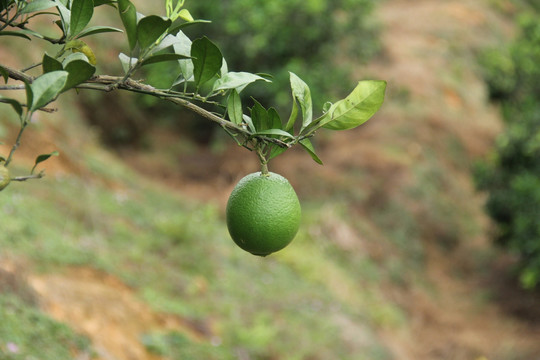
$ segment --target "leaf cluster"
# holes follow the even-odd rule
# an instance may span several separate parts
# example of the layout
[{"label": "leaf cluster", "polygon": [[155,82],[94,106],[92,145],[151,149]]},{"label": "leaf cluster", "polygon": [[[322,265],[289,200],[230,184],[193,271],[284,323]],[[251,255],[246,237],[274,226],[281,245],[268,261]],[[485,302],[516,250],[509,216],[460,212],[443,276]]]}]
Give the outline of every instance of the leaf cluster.
[{"label": "leaf cluster", "polygon": [[[322,164],[310,140],[319,129],[346,130],[360,125],[373,116],[383,102],[386,82],[377,80],[361,81],[347,97],[334,103],[327,103],[321,115],[315,118],[310,87],[294,73],[289,74],[292,107],[288,119],[282,120],[274,107],[266,108],[254,98],[252,107],[246,107],[240,95],[247,86],[256,82],[271,83],[271,75],[230,70],[219,47],[206,36],[192,40],[184,33],[184,28],[207,21],[194,19],[181,0],[166,0],[166,16],[140,14],[130,0],[107,1],[99,0],[5,0],[0,3],[0,35],[19,37],[27,40],[37,38],[59,46],[57,54],[44,53],[40,64],[30,66],[20,71],[0,65],[0,72],[6,83],[10,78],[23,81],[26,94],[26,105],[7,97],[0,98],[0,102],[7,103],[15,110],[21,121],[20,133],[6,161],[7,166],[19,144],[21,136],[34,112],[43,109],[65,91],[72,89],[87,89],[107,91],[118,89],[142,93],[174,102],[222,126],[239,145],[256,152],[264,169],[268,161],[298,143],[317,162]],[[123,76],[94,75],[99,58],[82,38],[108,32],[124,32],[128,50],[118,56],[124,72]],[[170,73],[172,87],[165,89],[158,89],[133,79],[134,74],[144,66],[162,62],[174,62],[177,70]],[[125,30],[106,26],[90,26],[95,7],[104,5],[116,11]],[[50,38],[32,29],[31,19],[41,15],[56,16],[55,23],[62,33],[56,38]],[[214,104],[220,111],[211,112],[199,107],[201,103]],[[43,71],[36,77],[25,74],[27,70],[38,67]],[[46,153],[37,158],[36,165],[51,155]]]}]

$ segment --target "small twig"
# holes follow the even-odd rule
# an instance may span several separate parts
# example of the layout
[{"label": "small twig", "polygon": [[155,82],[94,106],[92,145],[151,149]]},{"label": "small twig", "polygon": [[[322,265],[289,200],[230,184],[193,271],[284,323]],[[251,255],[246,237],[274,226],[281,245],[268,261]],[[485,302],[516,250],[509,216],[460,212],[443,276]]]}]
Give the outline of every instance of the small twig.
[{"label": "small twig", "polygon": [[39,172],[41,173],[24,176],[19,176],[9,179],[12,181],[20,181],[20,182],[32,179],[39,179],[44,177],[45,175],[44,171]]},{"label": "small twig", "polygon": [[[59,110],[56,108],[41,108],[37,110],[49,113],[57,112]],[[7,101],[4,99],[0,99],[0,103],[9,103],[9,101]],[[28,107],[28,105],[26,104],[19,104],[23,107]],[[0,90],[2,90],[2,88],[0,85]],[[24,89],[24,86],[21,88]]]},{"label": "small twig", "polygon": [[25,88],[25,86],[23,85],[0,85],[0,90],[24,90]]},{"label": "small twig", "polygon": [[[16,17],[15,15],[12,19],[8,20],[2,19],[0,17],[0,22],[4,24],[0,28],[0,30],[2,30],[8,26],[14,27],[22,29],[27,29],[26,27],[27,21],[19,23],[12,23],[12,22]],[[63,36],[57,39],[43,35],[42,36],[37,38],[42,39],[52,44],[61,44],[65,43],[65,37]]]},{"label": "small twig", "polygon": [[33,64],[19,71],[24,72],[25,72],[34,68],[42,65],[42,62],[38,62],[40,63]]},{"label": "small twig", "polygon": [[25,81],[29,83],[32,83],[34,79],[35,78],[18,70],[10,68],[10,67],[3,65],[2,66],[8,73],[9,77],[15,80]]},{"label": "small twig", "polygon": [[24,131],[29,122],[29,115],[28,113],[22,121],[21,127],[18,134],[15,142],[9,154],[4,166],[7,167],[10,163],[15,152],[20,145],[21,138]]}]

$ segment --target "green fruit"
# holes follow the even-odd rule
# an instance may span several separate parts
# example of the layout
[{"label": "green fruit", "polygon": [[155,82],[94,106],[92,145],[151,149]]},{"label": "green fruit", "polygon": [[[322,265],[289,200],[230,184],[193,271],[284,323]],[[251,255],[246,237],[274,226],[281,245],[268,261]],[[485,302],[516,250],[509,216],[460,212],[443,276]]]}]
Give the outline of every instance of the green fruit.
[{"label": "green fruit", "polygon": [[9,184],[11,180],[9,171],[5,166],[1,165],[0,166],[0,191],[7,187]]},{"label": "green fruit", "polygon": [[227,225],[230,234],[235,243],[244,250],[259,256],[264,256],[282,249],[292,241],[299,229],[301,217],[301,208],[297,195],[287,179],[278,174],[272,173],[265,175],[258,172],[247,175],[241,179],[232,192],[227,203],[226,214]]}]

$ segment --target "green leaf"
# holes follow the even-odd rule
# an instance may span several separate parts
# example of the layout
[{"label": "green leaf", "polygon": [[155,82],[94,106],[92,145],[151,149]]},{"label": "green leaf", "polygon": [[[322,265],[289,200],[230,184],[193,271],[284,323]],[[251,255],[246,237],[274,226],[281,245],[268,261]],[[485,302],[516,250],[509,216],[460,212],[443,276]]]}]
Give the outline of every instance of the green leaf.
[{"label": "green leaf", "polygon": [[298,116],[299,107],[297,102],[293,94],[293,103],[291,113],[287,123],[284,128],[286,131],[290,131],[292,133],[294,125]]},{"label": "green leaf", "polygon": [[62,20],[57,20],[53,22],[55,23],[53,24],[55,24],[59,27],[62,32],[64,37],[65,37],[65,31],[64,26]]},{"label": "green leaf", "polygon": [[46,73],[54,71],[64,70],[61,62],[45,53],[42,60],[42,64],[43,72]]},{"label": "green leaf", "polygon": [[254,133],[256,131],[252,120],[251,117],[247,116],[248,115],[243,114],[242,119],[243,117],[243,120],[247,125],[250,131]]},{"label": "green leaf", "polygon": [[0,95],[0,102],[10,104],[15,111],[16,111],[20,118],[20,115],[21,117],[23,111],[22,106],[17,100],[9,98],[4,97]]},{"label": "green leaf", "polygon": [[254,126],[257,132],[259,132],[271,128],[270,121],[267,110],[256,100],[254,99],[254,105],[251,109],[251,117]]},{"label": "green leaf", "polygon": [[[154,54],[168,48],[173,46],[173,45],[179,41],[176,37],[170,34],[167,34],[157,45],[153,47],[150,53],[150,54]],[[189,56],[189,51],[187,55]]]},{"label": "green leaf", "polygon": [[55,4],[60,15],[61,19],[61,28],[63,32],[66,36],[70,34],[70,28],[69,30],[70,22],[71,12],[61,1],[57,1],[56,4]]},{"label": "green leaf", "polygon": [[[176,36],[177,42],[173,43],[173,48],[175,53],[180,55],[191,56],[191,50],[192,42],[183,32],[179,31]],[[193,71],[194,67],[193,63],[191,59],[185,60],[179,60],[179,63],[182,75],[185,80],[188,81],[193,77]]]},{"label": "green leaf", "polygon": [[32,40],[31,39],[28,35],[21,33],[23,32],[15,31],[0,31],[0,36],[14,36],[24,38],[28,40]]},{"label": "green leaf", "polygon": [[100,33],[113,32],[123,32],[123,30],[117,28],[106,26],[94,26],[86,29],[80,32],[77,38],[81,38],[87,36],[96,34]]},{"label": "green leaf", "polygon": [[2,11],[6,10],[13,0],[0,0],[0,11]]},{"label": "green leaf", "polygon": [[168,33],[175,35],[176,34],[182,29],[189,26],[202,23],[211,23],[211,21],[205,20],[192,20],[194,21],[182,23],[170,28],[168,31]]},{"label": "green leaf", "polygon": [[287,148],[278,146],[273,146],[268,157],[268,160],[270,160],[275,157],[281,154],[287,150]]},{"label": "green leaf", "polygon": [[45,37],[43,35],[37,32],[30,29],[20,29],[18,31],[27,35],[29,35],[42,39]]},{"label": "green leaf", "polygon": [[117,2],[114,0],[94,0],[94,7],[97,7],[103,5],[110,5],[115,6],[113,5]]},{"label": "green leaf", "polygon": [[167,61],[172,61],[182,59],[189,59],[189,57],[187,56],[171,53],[166,53],[164,54],[159,54],[151,56],[145,59],[141,64],[141,66],[142,66],[155,63]]},{"label": "green leaf", "polygon": [[312,104],[311,93],[309,88],[307,84],[294,73],[290,72],[290,81],[293,97],[293,101],[298,101],[303,115],[303,120],[301,130],[305,128],[312,122],[313,116]]},{"label": "green leaf", "polygon": [[93,16],[94,6],[93,0],[73,0],[71,7],[70,30],[70,36],[72,37],[80,33],[88,24]]},{"label": "green leaf", "polygon": [[9,73],[4,67],[0,65],[0,74],[4,79],[6,85],[9,79]]},{"label": "green leaf", "polygon": [[54,151],[48,154],[44,154],[40,155],[36,158],[35,163],[32,169],[31,170],[31,174],[33,174],[35,169],[38,164],[45,161],[51,157],[52,156],[57,156],[59,155],[58,151]]},{"label": "green leaf", "polygon": [[90,62],[83,60],[77,59],[71,61],[65,65],[65,69],[69,74],[66,82],[62,90],[65,91],[78,85],[88,80],[94,75],[96,68],[89,63]]},{"label": "green leaf", "polygon": [[183,9],[178,13],[178,17],[188,22],[193,22],[194,20],[194,19],[190,13],[187,9]]},{"label": "green leaf", "polygon": [[233,89],[230,94],[228,98],[227,111],[229,118],[234,124],[239,125],[242,123],[243,112],[242,109],[241,99],[237,91]]},{"label": "green leaf", "polygon": [[137,12],[135,6],[128,0],[118,0],[118,10],[123,24],[125,28],[128,39],[130,50],[134,49],[137,43]]},{"label": "green leaf", "polygon": [[322,127],[334,130],[344,130],[353,128],[362,124],[371,118],[380,108],[384,100],[386,85],[386,81],[374,80],[360,81],[356,87],[346,98],[334,103],[324,115],[316,120],[318,127]]},{"label": "green leaf", "polygon": [[221,78],[226,75],[229,71],[228,70],[228,65],[225,59],[223,57],[222,61],[222,65],[220,69],[220,70],[218,77]]},{"label": "green leaf", "polygon": [[58,5],[54,2],[56,1],[44,0],[34,0],[34,1],[27,3],[27,4],[20,13],[25,14],[39,11],[47,9]]},{"label": "green leaf", "polygon": [[294,139],[294,136],[289,133],[285,131],[280,129],[272,128],[273,129],[269,129],[258,131],[256,131],[254,135],[274,135],[281,136],[289,138]]},{"label": "green leaf", "polygon": [[154,15],[150,15],[145,17],[140,20],[137,26],[137,38],[141,49],[147,49],[154,45],[161,35],[165,33],[171,24],[171,22],[169,19],[165,20],[159,16]]},{"label": "green leaf", "polygon": [[204,37],[193,41],[191,48],[191,54],[194,67],[193,71],[194,73],[194,78],[197,88],[211,79],[220,73],[221,65],[222,67],[223,58],[222,54],[218,47],[206,37]]},{"label": "green leaf", "polygon": [[51,101],[55,99],[66,83],[68,76],[68,71],[54,71],[42,75],[34,80],[30,87],[32,91],[33,97],[30,108],[30,111],[34,111],[43,107]]},{"label": "green leaf", "polygon": [[307,151],[314,161],[321,165],[323,165],[323,163],[320,158],[316,155],[314,148],[310,140],[308,139],[304,139],[300,141],[299,142],[303,149],[304,149]]},{"label": "green leaf", "polygon": [[124,53],[120,53],[119,56],[118,56],[123,68],[124,72],[127,73],[129,69],[135,65],[137,63],[138,59],[136,58],[131,58],[125,54]]},{"label": "green leaf", "polygon": [[214,85],[214,91],[224,90],[231,89],[235,89],[239,93],[248,85],[258,80],[262,80],[266,82],[270,82],[271,81],[259,76],[251,73],[245,72],[228,72],[223,76],[216,81]]},{"label": "green leaf", "polygon": [[31,84],[25,80],[23,80],[25,87],[26,101],[28,108],[30,108],[33,101],[33,96],[34,98],[33,92],[31,86]]},{"label": "green leaf", "polygon": [[[281,119],[278,113],[275,108],[271,108],[266,112],[268,113],[269,125],[271,128],[278,129],[282,129],[282,124]],[[287,134],[291,135],[290,133]]]}]

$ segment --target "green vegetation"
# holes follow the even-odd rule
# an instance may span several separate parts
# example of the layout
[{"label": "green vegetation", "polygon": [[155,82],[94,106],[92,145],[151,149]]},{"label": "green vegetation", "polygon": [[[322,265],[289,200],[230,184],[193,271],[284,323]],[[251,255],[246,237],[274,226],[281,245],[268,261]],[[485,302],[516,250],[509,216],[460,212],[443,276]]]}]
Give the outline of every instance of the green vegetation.
[{"label": "green vegetation", "polygon": [[263,97],[264,101],[276,104],[281,111],[288,106],[289,100],[278,90],[288,85],[288,71],[292,71],[310,79],[316,104],[321,104],[329,98],[345,96],[344,90],[354,85],[351,81],[352,77],[344,59],[357,66],[372,57],[378,49],[376,28],[371,16],[375,1],[371,0],[277,0],[273,1],[255,0],[235,0],[222,2],[193,1],[189,9],[198,16],[213,21],[203,27],[188,29],[195,36],[208,35],[222,46],[231,69],[241,69],[272,74],[276,85],[269,89],[253,88],[253,92],[257,98]]},{"label": "green vegetation", "polygon": [[91,355],[90,341],[85,337],[76,334],[66,325],[55,321],[30,304],[22,302],[20,297],[9,292],[0,294],[0,357],[4,360],[45,359],[70,360],[81,354]]},{"label": "green vegetation", "polygon": [[479,188],[488,192],[489,196],[486,206],[488,213],[498,226],[497,243],[520,257],[520,281],[525,288],[532,288],[540,283],[540,100],[540,24],[538,20],[539,12],[530,7],[519,18],[520,33],[507,51],[494,50],[485,53],[482,59],[488,84],[493,98],[500,101],[507,129],[498,140],[495,154],[490,161],[478,167],[477,176]]}]

